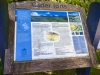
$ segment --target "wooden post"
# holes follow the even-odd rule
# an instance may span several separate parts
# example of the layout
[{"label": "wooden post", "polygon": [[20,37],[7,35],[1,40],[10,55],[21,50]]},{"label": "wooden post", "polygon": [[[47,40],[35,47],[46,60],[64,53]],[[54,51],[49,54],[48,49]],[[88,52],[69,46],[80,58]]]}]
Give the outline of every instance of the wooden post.
[{"label": "wooden post", "polygon": [[1,0],[0,3],[0,56],[2,60],[2,65],[4,69],[4,60],[5,54],[5,50],[7,47],[7,42],[8,28],[8,12],[7,1],[5,0]]},{"label": "wooden post", "polygon": [[1,12],[2,16],[3,24],[4,32],[6,36],[7,39],[8,37],[8,7],[7,0],[1,0],[0,3]]},{"label": "wooden post", "polygon": [[[97,35],[97,31],[98,27],[97,29],[100,17],[100,9],[99,11],[100,7],[100,3],[96,2],[92,2],[94,3],[91,3],[88,14],[87,19],[87,26],[88,28],[91,41],[96,51],[98,43],[100,38],[98,36],[98,38],[96,37],[100,34],[98,33]],[[82,68],[80,69],[76,69],[76,71],[77,75],[89,75],[91,68]]]}]

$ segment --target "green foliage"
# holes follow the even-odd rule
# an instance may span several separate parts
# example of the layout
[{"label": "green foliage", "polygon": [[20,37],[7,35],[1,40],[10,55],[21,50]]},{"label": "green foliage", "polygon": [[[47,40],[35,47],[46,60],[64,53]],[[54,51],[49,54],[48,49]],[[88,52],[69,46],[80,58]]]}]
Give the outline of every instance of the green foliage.
[{"label": "green foliage", "polygon": [[16,2],[19,0],[7,0],[7,3]]},{"label": "green foliage", "polygon": [[91,75],[100,75],[100,69],[94,68],[92,68],[90,74]]},{"label": "green foliage", "polygon": [[[100,75],[100,68],[98,65],[94,67],[91,69],[90,75]],[[96,49],[96,54],[99,66],[100,64],[100,49],[98,49],[97,51]]]},{"label": "green foliage", "polygon": [[100,63],[100,49],[96,51],[96,55],[98,60],[99,65]]},{"label": "green foliage", "polygon": [[13,2],[13,0],[7,0],[8,3]]},{"label": "green foliage", "polygon": [[3,70],[1,62],[1,57],[0,59],[0,75],[3,75]]}]

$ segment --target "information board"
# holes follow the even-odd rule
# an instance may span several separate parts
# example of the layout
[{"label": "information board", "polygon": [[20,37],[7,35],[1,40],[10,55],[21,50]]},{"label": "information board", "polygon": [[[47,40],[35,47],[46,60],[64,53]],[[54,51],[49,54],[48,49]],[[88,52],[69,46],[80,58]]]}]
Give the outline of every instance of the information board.
[{"label": "information board", "polygon": [[36,10],[20,9],[16,9],[15,12],[15,17],[16,21],[15,22],[15,54],[14,52],[15,58],[14,56],[15,61],[31,60],[46,59],[62,58],[71,57],[78,57],[87,56],[89,55],[86,41],[84,33],[84,29],[83,28],[81,19],[80,12],[72,11],[61,11],[43,10]]},{"label": "information board", "polygon": [[22,2],[18,2],[10,3],[8,4],[9,20],[9,33],[8,44],[8,48],[5,53],[5,68],[4,70],[5,74],[14,74],[40,72],[50,71],[66,69],[81,68],[86,67],[90,67],[98,64],[97,63],[97,62],[95,53],[94,48],[91,44],[87,26],[86,23],[86,18],[85,9],[79,6],[74,5],[65,3],[61,3],[49,1],[27,1],[29,2],[26,1]]}]

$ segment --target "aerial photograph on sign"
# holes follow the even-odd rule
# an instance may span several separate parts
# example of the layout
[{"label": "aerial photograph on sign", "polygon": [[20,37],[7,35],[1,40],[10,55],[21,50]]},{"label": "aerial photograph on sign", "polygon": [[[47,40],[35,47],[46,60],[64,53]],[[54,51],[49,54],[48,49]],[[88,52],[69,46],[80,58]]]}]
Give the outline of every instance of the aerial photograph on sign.
[{"label": "aerial photograph on sign", "polygon": [[79,12],[68,12],[69,20],[71,22],[80,22],[81,21]]}]

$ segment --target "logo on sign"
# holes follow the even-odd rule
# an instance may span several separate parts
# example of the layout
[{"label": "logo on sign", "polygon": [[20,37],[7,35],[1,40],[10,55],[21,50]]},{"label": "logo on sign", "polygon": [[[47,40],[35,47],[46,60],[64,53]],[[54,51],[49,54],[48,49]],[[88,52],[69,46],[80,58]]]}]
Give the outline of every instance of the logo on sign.
[{"label": "logo on sign", "polygon": [[21,51],[22,55],[23,56],[27,55],[27,51],[24,47]]}]

